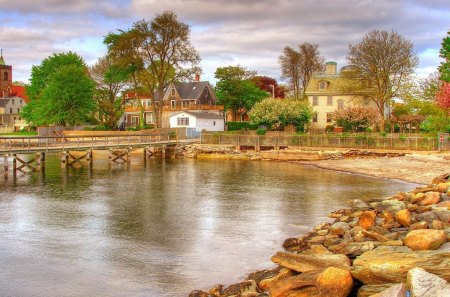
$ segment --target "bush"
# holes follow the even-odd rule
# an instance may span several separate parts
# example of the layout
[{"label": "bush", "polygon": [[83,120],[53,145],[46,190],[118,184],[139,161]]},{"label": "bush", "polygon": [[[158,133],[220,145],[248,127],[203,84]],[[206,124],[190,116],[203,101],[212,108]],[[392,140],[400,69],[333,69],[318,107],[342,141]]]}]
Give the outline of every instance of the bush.
[{"label": "bush", "polygon": [[129,127],[125,129],[128,131],[138,131],[138,129],[134,127]]},{"label": "bush", "polygon": [[336,126],[333,125],[328,125],[325,127],[325,131],[328,132],[333,132],[334,131],[334,127]]},{"label": "bush", "polygon": [[155,127],[155,125],[153,124],[147,124],[143,126],[143,129],[154,129]]},{"label": "bush", "polygon": [[373,131],[373,129],[369,127],[368,126],[365,130],[366,133],[372,133]]},{"label": "bush", "polygon": [[92,130],[99,131],[106,131],[110,130],[107,126],[103,125],[98,125]]},{"label": "bush", "polygon": [[256,132],[257,135],[265,135],[266,131],[266,129],[257,129]]},{"label": "bush", "polygon": [[381,131],[380,134],[382,137],[386,137],[387,136],[387,132],[385,131]]},{"label": "bush", "polygon": [[253,124],[249,122],[227,122],[227,125],[228,131],[236,131],[245,129],[252,130],[256,130],[258,129],[258,125],[257,124]]}]

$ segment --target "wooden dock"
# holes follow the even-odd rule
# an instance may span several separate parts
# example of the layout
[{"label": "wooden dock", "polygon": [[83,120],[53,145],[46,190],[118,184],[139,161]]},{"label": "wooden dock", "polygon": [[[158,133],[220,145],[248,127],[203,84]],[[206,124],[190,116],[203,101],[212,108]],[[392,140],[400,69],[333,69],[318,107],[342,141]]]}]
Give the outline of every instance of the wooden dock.
[{"label": "wooden dock", "polygon": [[[160,150],[162,159],[166,157],[166,148],[185,144],[189,144],[199,142],[199,139],[178,139],[177,135],[171,134],[159,134],[155,135],[143,134],[136,134],[122,135],[71,136],[29,137],[0,137],[0,155],[3,155],[4,176],[7,178],[9,173],[9,160],[12,159],[12,173],[14,176],[18,172],[36,172],[45,170],[45,156],[47,152],[61,153],[61,167],[67,167],[76,164],[82,164],[81,161],[86,160],[90,169],[93,165],[93,150],[108,150],[109,159],[111,163],[121,164],[130,162],[131,158],[131,150],[139,148],[144,148],[143,153],[144,159],[153,157],[156,150]],[[70,153],[74,151],[82,151],[82,155]]]}]

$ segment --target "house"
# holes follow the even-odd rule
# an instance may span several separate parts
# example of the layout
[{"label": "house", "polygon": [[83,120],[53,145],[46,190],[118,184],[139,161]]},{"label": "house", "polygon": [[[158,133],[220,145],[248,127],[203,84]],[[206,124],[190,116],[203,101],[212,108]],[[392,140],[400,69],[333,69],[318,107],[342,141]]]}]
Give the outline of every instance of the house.
[{"label": "house", "polygon": [[347,91],[342,87],[350,82],[343,79],[342,72],[351,70],[351,66],[347,66],[342,68],[338,74],[337,69],[337,63],[333,61],[326,62],[325,72],[315,73],[311,79],[307,87],[306,92],[309,102],[312,107],[314,112],[312,122],[310,128],[313,131],[324,131],[327,125],[333,125],[332,115],[335,110],[349,106],[360,105],[377,108],[376,104],[367,97],[360,94],[354,94],[350,91]]},{"label": "house", "polygon": [[195,129],[196,132],[200,132],[204,130],[209,131],[224,131],[225,125],[225,121],[224,117],[223,112],[199,111],[180,111],[180,112],[171,113],[169,123],[170,121],[170,128],[179,128],[183,127]]},{"label": "house", "polygon": [[[212,87],[209,82],[200,80],[198,75],[195,82],[175,82],[168,85],[165,89],[161,99],[156,93],[152,96],[148,95],[134,95],[128,99],[137,98],[140,100],[144,110],[144,116],[145,124],[153,126],[156,122],[156,118],[154,109],[152,105],[153,99],[156,104],[162,106],[162,117],[161,122],[162,128],[167,128],[171,127],[170,122],[170,117],[175,114],[181,111],[211,113],[215,117],[220,113],[223,119],[223,105],[217,105],[217,98]],[[136,127],[140,124],[141,118],[140,116],[141,112],[136,100],[130,100],[125,109],[125,111],[118,124],[120,128],[125,129],[131,127]]]},{"label": "house", "polygon": [[6,64],[1,50],[0,57],[0,128],[11,128],[11,130],[20,130],[29,125],[20,117],[20,110],[27,104],[27,98],[25,94],[25,88],[22,86],[16,86],[12,84],[12,66]]}]

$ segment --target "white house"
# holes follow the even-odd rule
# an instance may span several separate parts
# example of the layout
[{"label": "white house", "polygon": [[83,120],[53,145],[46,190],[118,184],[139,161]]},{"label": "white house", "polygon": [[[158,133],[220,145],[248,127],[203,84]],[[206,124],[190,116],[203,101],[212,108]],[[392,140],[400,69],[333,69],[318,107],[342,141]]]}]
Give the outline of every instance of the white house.
[{"label": "white house", "polygon": [[191,128],[195,128],[195,132],[200,132],[204,130],[209,131],[224,131],[225,125],[225,120],[223,112],[191,111],[182,111],[180,112],[172,113],[169,120],[170,128],[178,128],[182,127]]}]

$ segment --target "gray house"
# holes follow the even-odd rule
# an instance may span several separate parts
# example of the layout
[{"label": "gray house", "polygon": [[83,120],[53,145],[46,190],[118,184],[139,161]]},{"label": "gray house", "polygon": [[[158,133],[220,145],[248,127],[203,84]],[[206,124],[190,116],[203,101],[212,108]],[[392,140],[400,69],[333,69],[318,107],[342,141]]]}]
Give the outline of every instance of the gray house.
[{"label": "gray house", "polygon": [[11,97],[0,98],[0,127],[9,127],[20,126],[21,119],[19,114],[21,109],[26,105],[25,100],[16,96]]}]

